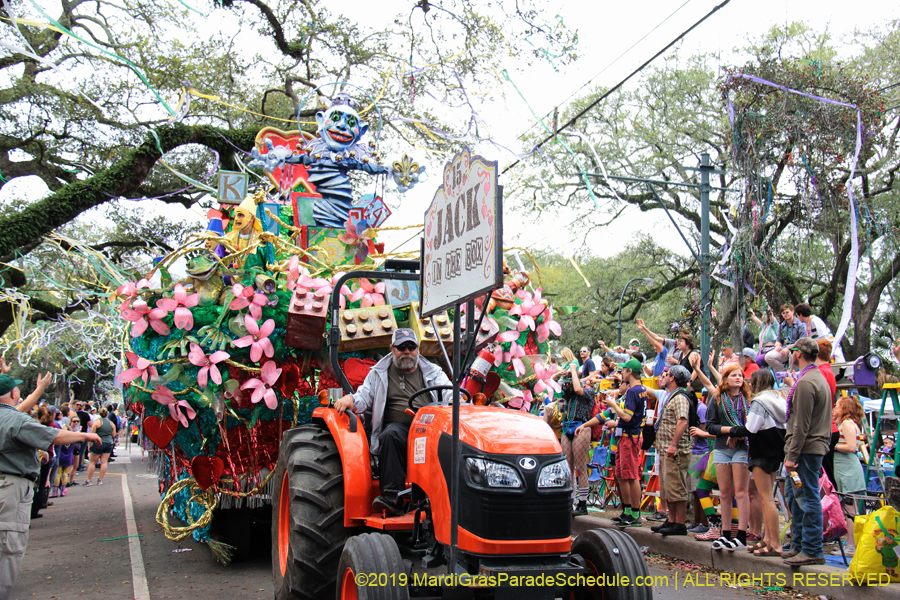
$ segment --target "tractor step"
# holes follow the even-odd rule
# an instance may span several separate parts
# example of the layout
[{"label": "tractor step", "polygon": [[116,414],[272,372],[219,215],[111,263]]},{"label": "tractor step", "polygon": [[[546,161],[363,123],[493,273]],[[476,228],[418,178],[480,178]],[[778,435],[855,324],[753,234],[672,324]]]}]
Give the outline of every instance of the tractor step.
[{"label": "tractor step", "polygon": [[367,527],[388,531],[397,531],[412,530],[414,525],[414,513],[411,512],[400,516],[384,517],[375,515],[365,518],[364,522]]}]

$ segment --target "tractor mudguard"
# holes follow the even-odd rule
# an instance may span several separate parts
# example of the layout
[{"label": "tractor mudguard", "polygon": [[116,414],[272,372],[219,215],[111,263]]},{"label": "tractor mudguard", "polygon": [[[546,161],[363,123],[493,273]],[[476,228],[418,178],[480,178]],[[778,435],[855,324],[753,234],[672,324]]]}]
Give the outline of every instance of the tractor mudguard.
[{"label": "tractor mudguard", "polygon": [[320,407],[313,410],[312,416],[314,420],[319,420],[327,426],[335,441],[341,457],[345,498],[344,511],[344,527],[350,527],[362,525],[365,518],[371,514],[373,482],[368,441],[364,430],[357,417],[355,431],[351,432],[351,421],[347,414],[341,415],[334,408]]}]

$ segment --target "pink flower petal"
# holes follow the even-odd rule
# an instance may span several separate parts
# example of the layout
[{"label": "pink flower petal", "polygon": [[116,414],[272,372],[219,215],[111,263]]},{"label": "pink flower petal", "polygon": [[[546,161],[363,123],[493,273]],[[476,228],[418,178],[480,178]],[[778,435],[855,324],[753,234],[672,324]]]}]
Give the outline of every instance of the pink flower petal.
[{"label": "pink flower petal", "polygon": [[147,329],[148,323],[146,320],[142,319],[136,321],[132,327],[130,332],[131,337],[138,337]]},{"label": "pink flower petal", "polygon": [[278,404],[276,396],[272,389],[266,389],[264,396],[265,403],[268,408],[274,410]]},{"label": "pink flower petal", "polygon": [[498,335],[497,340],[498,342],[503,343],[513,341],[519,339],[519,332],[513,330],[509,330]]},{"label": "pink flower petal", "polygon": [[242,384],[240,389],[254,389],[265,385],[262,381],[256,378],[252,378],[247,380],[244,384]]},{"label": "pink flower petal", "polygon": [[244,315],[244,320],[245,326],[249,334],[255,337],[259,335],[260,331],[257,321],[253,319],[250,315]]},{"label": "pink flower petal", "polygon": [[225,351],[218,351],[209,356],[209,361],[215,364],[223,361],[230,358],[230,354]]},{"label": "pink flower petal", "polygon": [[251,402],[255,404],[260,402],[263,398],[265,394],[267,388],[263,384],[263,386],[256,388],[253,393],[251,397]]},{"label": "pink flower petal", "polygon": [[248,335],[241,338],[236,339],[232,341],[232,345],[239,348],[243,348],[249,346],[255,342],[255,341],[252,335]]},{"label": "pink flower petal", "polygon": [[274,330],[275,324],[273,319],[267,319],[259,329],[259,337],[268,337]]},{"label": "pink flower petal", "polygon": [[[151,320],[150,324],[154,331],[155,331],[162,336],[166,336],[170,334],[170,328],[164,323],[160,320],[156,319],[155,320]],[[131,334],[134,335],[133,329]],[[144,329],[147,327],[145,325]]]},{"label": "pink flower petal", "polygon": [[242,297],[237,297],[231,301],[228,308],[232,310],[239,310],[248,306],[249,303],[247,299]]},{"label": "pink flower petal", "polygon": [[164,298],[157,301],[157,307],[170,312],[176,309],[180,305],[176,300],[168,298]]},{"label": "pink flower petal", "polygon": [[262,317],[262,312],[260,307],[256,304],[250,303],[249,306],[249,311],[250,315],[253,319],[259,321]]},{"label": "pink flower petal", "polygon": [[141,369],[135,368],[131,368],[126,370],[119,374],[118,379],[119,383],[128,383],[140,377],[146,373]]},{"label": "pink flower petal", "polygon": [[193,316],[190,310],[184,307],[178,307],[175,311],[174,320],[176,328],[190,331],[193,327]]},{"label": "pink flower petal", "polygon": [[194,343],[191,343],[191,349],[188,355],[188,359],[190,363],[196,366],[201,366],[206,365],[208,361],[207,357],[198,344]]},{"label": "pink flower petal", "polygon": [[211,377],[213,381],[217,384],[222,384],[222,377],[220,372],[214,364],[209,367]]},{"label": "pink flower petal", "polygon": [[252,362],[259,362],[262,357],[263,353],[263,349],[260,343],[255,341],[251,346],[250,353],[250,357]]},{"label": "pink flower petal", "polygon": [[201,389],[206,389],[208,382],[208,375],[209,367],[204,365],[199,371],[197,377],[197,382]]}]

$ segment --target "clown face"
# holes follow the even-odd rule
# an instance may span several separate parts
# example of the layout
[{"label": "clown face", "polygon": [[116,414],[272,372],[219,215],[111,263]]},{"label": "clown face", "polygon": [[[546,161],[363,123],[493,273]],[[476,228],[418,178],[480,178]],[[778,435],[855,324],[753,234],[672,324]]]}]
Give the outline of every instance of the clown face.
[{"label": "clown face", "polygon": [[368,125],[361,123],[358,113],[347,105],[336,105],[326,111],[317,113],[316,118],[319,136],[329,149],[335,152],[341,152],[350,148],[368,131]]},{"label": "clown face", "polygon": [[254,216],[249,213],[246,209],[239,207],[235,209],[234,216],[234,230],[238,230],[243,234],[248,234],[253,224]]}]

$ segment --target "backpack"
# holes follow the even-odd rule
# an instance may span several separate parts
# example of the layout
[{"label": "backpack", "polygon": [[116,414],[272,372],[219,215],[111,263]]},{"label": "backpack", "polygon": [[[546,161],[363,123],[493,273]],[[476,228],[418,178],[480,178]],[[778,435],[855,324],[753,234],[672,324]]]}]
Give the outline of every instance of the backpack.
[{"label": "backpack", "polygon": [[[594,442],[599,442],[602,438],[604,425],[601,418],[601,423],[591,427],[591,440]],[[597,400],[595,400],[591,415],[593,417],[598,416],[604,410],[603,403]]]},{"label": "backpack", "polygon": [[699,400],[694,392],[688,392],[686,388],[679,388],[673,393],[673,397],[678,394],[684,395],[687,399],[690,407],[688,417],[688,427],[700,427],[700,420],[698,410],[698,406]]}]

